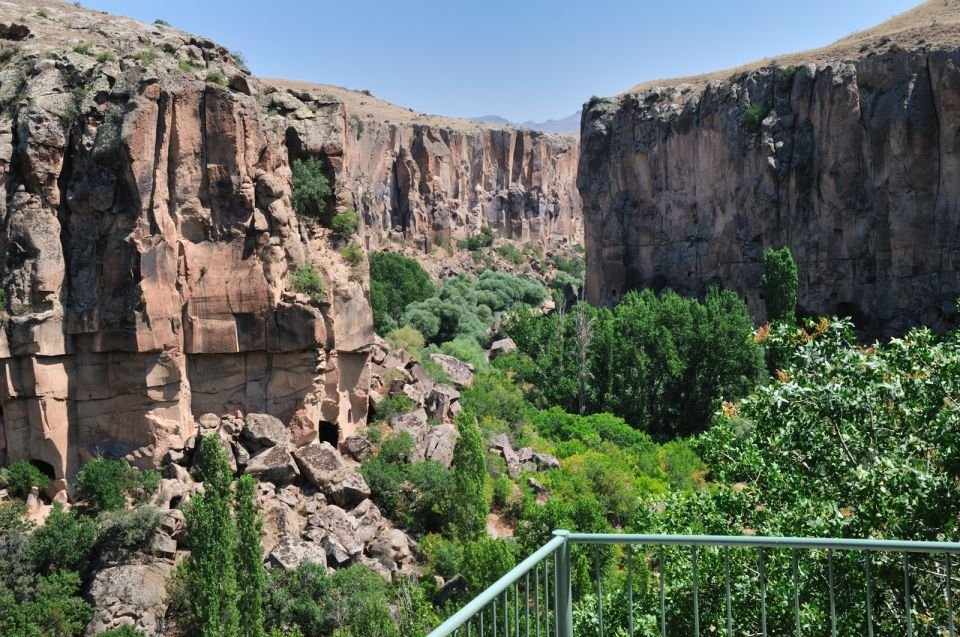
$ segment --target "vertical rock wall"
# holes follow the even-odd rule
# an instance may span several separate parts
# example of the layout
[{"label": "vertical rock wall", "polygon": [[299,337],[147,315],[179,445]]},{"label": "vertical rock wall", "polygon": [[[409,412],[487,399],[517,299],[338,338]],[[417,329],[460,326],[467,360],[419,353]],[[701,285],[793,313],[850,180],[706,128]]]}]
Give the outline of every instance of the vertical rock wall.
[{"label": "vertical rock wall", "polygon": [[[942,330],[958,323],[954,304],[960,289],[960,50],[906,51],[901,49],[850,62],[807,64],[790,70],[764,68],[710,84],[700,93],[679,85],[592,102],[584,113],[578,186],[583,197],[588,270],[587,293],[592,303],[614,303],[628,288],[666,287],[696,296],[713,284],[731,288],[746,298],[752,314],[760,321],[765,316],[761,297],[762,253],[766,247],[790,246],[800,268],[799,301],[803,313],[849,315],[867,335],[893,334],[919,323]],[[763,120],[750,127],[745,112],[755,106]]]}]

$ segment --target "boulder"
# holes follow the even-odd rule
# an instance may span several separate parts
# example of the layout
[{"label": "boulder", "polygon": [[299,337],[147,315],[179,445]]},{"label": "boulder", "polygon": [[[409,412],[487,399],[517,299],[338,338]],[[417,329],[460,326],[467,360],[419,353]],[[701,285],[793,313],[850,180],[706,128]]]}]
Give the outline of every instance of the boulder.
[{"label": "boulder", "polygon": [[245,471],[259,480],[277,483],[290,482],[300,475],[297,465],[290,453],[280,447],[272,447],[258,453],[251,457]]},{"label": "boulder", "polygon": [[308,445],[296,450],[293,455],[304,477],[317,487],[322,489],[342,469],[346,466],[339,451],[325,441]]},{"label": "boulder", "polygon": [[371,500],[368,499],[363,501],[355,508],[349,514],[357,520],[357,527],[355,533],[355,537],[364,545],[368,544],[378,537],[384,528],[388,523],[383,517],[379,509]]},{"label": "boulder", "polygon": [[491,361],[503,355],[512,353],[517,351],[517,346],[513,340],[509,337],[495,341],[491,345],[488,354]]},{"label": "boulder", "polygon": [[163,634],[163,621],[167,606],[167,585],[175,568],[171,562],[158,560],[146,563],[126,564],[104,568],[95,574],[88,590],[88,597],[95,609],[93,617],[86,628],[85,635],[93,636],[126,624],[132,625],[148,637],[158,637]]},{"label": "boulder", "polygon": [[250,449],[254,450],[277,446],[286,448],[290,442],[290,433],[286,426],[278,419],[267,414],[248,414],[244,420],[244,426],[240,436]]},{"label": "boulder", "polygon": [[545,471],[551,469],[556,469],[560,468],[560,463],[558,459],[550,454],[538,453],[533,453],[533,459],[540,471]]},{"label": "boulder", "polygon": [[473,377],[473,366],[458,359],[452,356],[441,354],[430,354],[429,358],[439,364],[454,385],[460,389],[472,383]]},{"label": "boulder", "polygon": [[455,445],[459,437],[459,432],[455,426],[450,424],[441,424],[430,429],[425,438],[424,443],[424,457],[442,464],[447,467],[451,466],[453,458],[453,453]]},{"label": "boulder", "polygon": [[367,552],[371,557],[388,559],[398,564],[404,562],[412,557],[411,540],[404,532],[398,529],[390,529],[368,545]]},{"label": "boulder", "polygon": [[445,384],[436,384],[428,394],[424,403],[427,414],[432,417],[442,420],[449,420],[451,417],[451,407],[455,401],[459,400],[461,395],[459,391],[453,387]]},{"label": "boulder", "polygon": [[343,509],[335,505],[329,505],[307,519],[312,528],[307,535],[315,540],[319,540],[329,559],[339,567],[360,555],[363,550],[363,545],[357,536],[356,532],[359,526],[359,521],[346,513]]},{"label": "boulder", "polygon": [[345,452],[358,462],[369,456],[372,451],[372,445],[369,440],[361,436],[349,436],[343,440],[342,446]]},{"label": "boulder", "polygon": [[424,409],[419,409],[405,414],[394,416],[389,420],[390,427],[395,431],[408,431],[416,438],[415,432],[419,432],[424,426],[427,426],[428,416]]},{"label": "boulder", "polygon": [[349,467],[337,473],[323,488],[323,492],[331,501],[340,506],[352,506],[371,496],[371,491],[362,475]]},{"label": "boulder", "polygon": [[305,562],[311,562],[323,567],[327,566],[327,554],[323,548],[314,543],[291,536],[285,536],[280,540],[267,557],[267,562],[274,566],[288,570],[293,570]]}]

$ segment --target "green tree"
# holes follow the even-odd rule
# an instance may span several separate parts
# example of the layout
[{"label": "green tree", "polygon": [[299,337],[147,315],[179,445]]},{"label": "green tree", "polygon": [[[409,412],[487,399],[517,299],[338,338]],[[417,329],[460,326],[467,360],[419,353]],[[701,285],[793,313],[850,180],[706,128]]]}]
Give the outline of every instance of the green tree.
[{"label": "green tree", "polygon": [[358,232],[360,227],[360,215],[352,208],[348,208],[341,213],[334,215],[331,221],[331,230],[335,239],[339,241],[345,241]]},{"label": "green tree", "polygon": [[58,571],[72,571],[83,574],[90,567],[89,560],[97,539],[96,523],[91,519],[77,515],[74,511],[65,511],[59,502],[55,502],[44,524],[33,533],[30,539],[30,553],[35,570],[41,574],[52,573]]},{"label": "green tree", "polygon": [[504,540],[491,538],[484,538],[465,543],[461,568],[469,590],[472,594],[477,595],[499,579],[513,568],[516,564],[516,558],[513,544]]},{"label": "green tree", "polygon": [[451,467],[453,472],[448,510],[451,517],[451,530],[453,535],[463,541],[474,540],[484,535],[489,508],[485,487],[487,478],[487,471],[482,437],[476,422],[476,416],[464,410],[457,419],[460,436],[455,445]]},{"label": "green tree", "polygon": [[216,434],[200,438],[196,468],[197,478],[204,483],[204,493],[195,495],[186,511],[187,530],[191,552],[187,566],[187,595],[196,634],[202,637],[232,637],[239,632],[238,593],[235,563],[236,545],[236,530],[231,514],[231,491],[232,476],[225,453]]},{"label": "green tree", "polygon": [[325,175],[323,162],[319,158],[310,157],[305,160],[294,160],[292,166],[292,202],[297,214],[319,216],[326,210],[326,199],[330,196],[331,192],[329,181]]},{"label": "green tree", "polygon": [[394,253],[376,252],[369,255],[371,290],[371,303],[373,308],[375,328],[379,334],[386,334],[397,328],[404,311],[410,303],[426,300],[434,295],[435,289],[426,271],[413,259]]},{"label": "green tree", "polygon": [[256,484],[253,476],[245,475],[236,480],[235,513],[237,532],[236,565],[238,576],[238,580],[242,580],[239,599],[239,624],[241,637],[263,637],[264,633],[263,591],[265,583],[265,574],[262,559],[261,539],[262,535],[262,521],[257,513],[254,502]]},{"label": "green tree", "polygon": [[26,461],[19,461],[5,468],[0,470],[0,486],[6,488],[13,497],[25,498],[35,485],[42,492],[47,486],[50,480],[41,470]]},{"label": "green tree", "polygon": [[798,270],[789,247],[785,246],[777,250],[769,248],[763,252],[764,272],[762,281],[767,317],[768,321],[783,321],[793,324],[796,319],[797,290],[798,282]]},{"label": "green tree", "polygon": [[126,494],[142,496],[155,491],[158,485],[158,476],[149,476],[133,467],[125,459],[112,459],[97,457],[86,464],[77,475],[76,482],[77,492],[81,499],[85,500],[90,509],[95,512],[113,510],[123,507],[126,503]]}]

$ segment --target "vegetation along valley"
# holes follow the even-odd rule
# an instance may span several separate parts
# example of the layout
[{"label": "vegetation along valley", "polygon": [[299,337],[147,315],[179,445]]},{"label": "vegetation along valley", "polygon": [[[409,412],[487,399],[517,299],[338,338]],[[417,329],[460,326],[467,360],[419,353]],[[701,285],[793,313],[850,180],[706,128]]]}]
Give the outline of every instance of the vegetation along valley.
[{"label": "vegetation along valley", "polygon": [[7,637],[356,637],[955,636],[960,540],[960,0],[781,3],[548,3],[304,3],[0,0],[0,635]]}]

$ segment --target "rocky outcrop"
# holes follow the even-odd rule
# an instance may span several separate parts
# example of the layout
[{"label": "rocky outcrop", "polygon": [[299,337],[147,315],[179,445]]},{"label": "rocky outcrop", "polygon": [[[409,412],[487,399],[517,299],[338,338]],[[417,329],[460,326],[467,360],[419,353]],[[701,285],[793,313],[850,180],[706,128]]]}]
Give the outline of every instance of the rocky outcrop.
[{"label": "rocky outcrop", "polygon": [[477,234],[484,225],[494,228],[505,237],[546,246],[580,244],[582,236],[580,197],[574,185],[578,158],[578,142],[570,136],[415,114],[379,100],[363,92],[285,81],[271,81],[274,85],[266,90],[268,103],[277,114],[277,124],[283,126],[291,152],[325,156],[330,165],[338,208],[352,207],[364,216],[367,247],[374,248],[390,238],[407,240],[424,249]]},{"label": "rocky outcrop", "polygon": [[[628,288],[667,288],[697,296],[716,283],[742,294],[757,320],[765,318],[761,295],[762,253],[766,247],[790,246],[799,267],[799,303],[801,313],[848,315],[868,336],[893,334],[919,323],[943,330],[958,323],[954,302],[960,294],[960,151],[960,51],[955,49],[907,50],[885,37],[867,57],[778,68],[766,67],[708,83],[702,90],[678,84],[590,102],[583,118],[578,186],[583,197],[588,270],[587,297],[593,303],[615,303]],[[918,44],[931,33],[918,32]]]},{"label": "rocky outcrop", "polygon": [[[222,46],[166,27],[145,25],[65,4],[49,7],[45,15],[22,16],[14,4],[0,5],[0,22],[25,22],[29,36],[5,44],[0,76],[0,290],[0,463],[32,459],[62,482],[93,454],[124,456],[140,466],[155,465],[168,451],[180,449],[195,432],[195,418],[205,412],[266,412],[290,426],[299,443],[317,437],[320,427],[332,428],[335,440],[365,421],[367,400],[366,348],[373,331],[363,268],[351,272],[315,221],[298,219],[290,203],[291,182],[285,136],[275,135],[253,93],[259,85]],[[328,302],[315,306],[291,289],[292,271],[310,262],[327,282]]]}]

